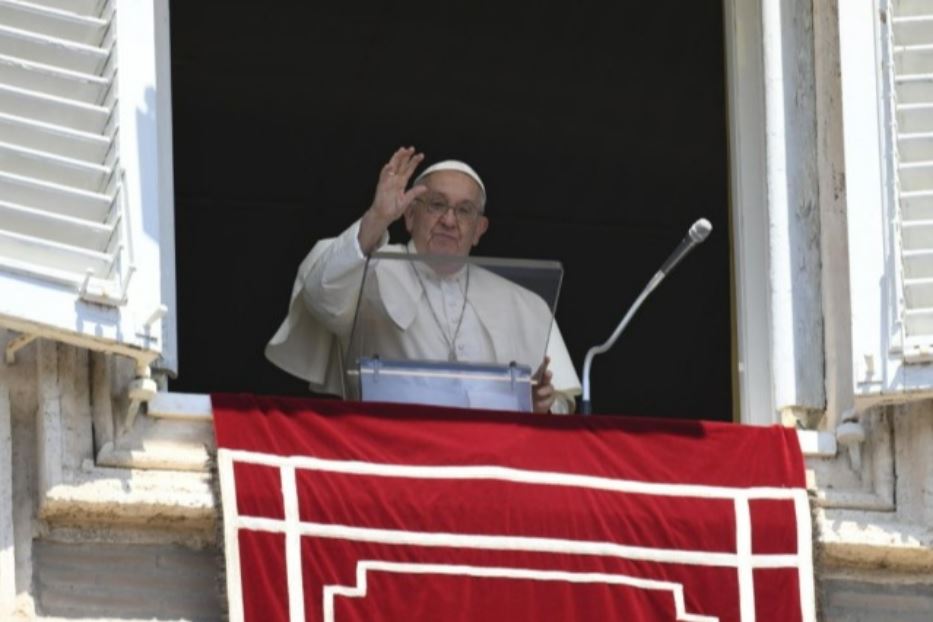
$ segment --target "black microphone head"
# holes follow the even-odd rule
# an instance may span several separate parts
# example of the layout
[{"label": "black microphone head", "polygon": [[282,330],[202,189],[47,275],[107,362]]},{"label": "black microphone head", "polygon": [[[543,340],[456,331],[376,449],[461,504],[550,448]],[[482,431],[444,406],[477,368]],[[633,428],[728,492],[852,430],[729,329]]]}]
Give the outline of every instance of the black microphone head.
[{"label": "black microphone head", "polygon": [[694,243],[702,243],[708,236],[713,228],[711,224],[706,218],[699,218],[690,228],[688,234],[691,239]]}]

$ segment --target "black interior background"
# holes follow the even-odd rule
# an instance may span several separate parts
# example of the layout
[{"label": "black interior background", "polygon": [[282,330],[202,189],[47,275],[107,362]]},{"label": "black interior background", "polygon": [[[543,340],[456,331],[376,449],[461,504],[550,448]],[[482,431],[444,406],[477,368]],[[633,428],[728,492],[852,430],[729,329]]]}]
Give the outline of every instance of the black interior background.
[{"label": "black interior background", "polygon": [[379,168],[398,145],[415,145],[432,161],[452,157],[471,162],[487,183],[491,226],[476,254],[561,260],[566,270],[557,318],[578,370],[588,347],[607,338],[626,309],[695,219],[705,215],[715,226],[709,241],[678,267],[646,303],[612,352],[595,358],[592,380],[596,412],[728,420],[732,418],[729,235],[722,8],[719,2],[656,3],[540,4],[520,11],[474,2],[258,3],[260,2],[171,1],[175,192],[180,373],[172,390],[307,394],[307,386],[266,362],[262,348],[285,315],[296,267],[317,239],[338,234],[368,207]]}]

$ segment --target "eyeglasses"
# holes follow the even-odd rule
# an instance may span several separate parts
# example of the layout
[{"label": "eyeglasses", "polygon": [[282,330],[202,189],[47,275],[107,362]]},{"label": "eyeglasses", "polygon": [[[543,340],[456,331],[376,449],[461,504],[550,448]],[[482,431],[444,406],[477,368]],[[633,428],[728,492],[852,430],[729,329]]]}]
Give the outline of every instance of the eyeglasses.
[{"label": "eyeglasses", "polygon": [[476,220],[482,212],[479,207],[470,203],[462,203],[455,205],[451,205],[440,199],[417,199],[416,202],[424,208],[431,217],[439,218],[443,217],[448,211],[452,209],[457,220],[462,223],[470,223]]}]

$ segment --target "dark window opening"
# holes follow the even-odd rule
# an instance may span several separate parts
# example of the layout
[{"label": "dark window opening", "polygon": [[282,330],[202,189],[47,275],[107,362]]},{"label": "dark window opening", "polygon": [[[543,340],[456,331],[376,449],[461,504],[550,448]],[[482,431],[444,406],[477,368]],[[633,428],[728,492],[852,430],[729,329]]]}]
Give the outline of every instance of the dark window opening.
[{"label": "dark window opening", "polygon": [[[719,3],[555,4],[512,15],[471,3],[405,5],[381,3],[285,3],[171,2],[176,232],[180,375],[170,386],[176,391],[307,394],[306,386],[265,361],[263,347],[285,315],[296,267],[317,239],[336,235],[360,216],[369,204],[379,168],[398,145],[415,145],[433,161],[454,156],[473,164],[488,185],[491,226],[476,254],[562,260],[566,273],[557,317],[578,371],[587,348],[606,339],[633,300],[697,217],[708,217],[715,232],[651,296],[612,352],[595,358],[592,381],[596,412],[732,420],[727,138],[722,13]],[[406,237],[396,226],[393,239]]]}]

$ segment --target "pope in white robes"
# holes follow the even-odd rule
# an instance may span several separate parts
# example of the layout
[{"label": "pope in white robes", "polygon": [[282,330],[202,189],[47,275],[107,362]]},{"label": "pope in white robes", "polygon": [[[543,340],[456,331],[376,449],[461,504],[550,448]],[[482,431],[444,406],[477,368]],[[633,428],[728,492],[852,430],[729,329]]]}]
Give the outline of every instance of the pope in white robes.
[{"label": "pope in white robes", "polygon": [[[423,157],[410,147],[398,150],[381,171],[373,204],[362,218],[336,238],[319,241],[300,265],[287,317],[266,348],[267,358],[286,371],[308,381],[312,390],[344,396],[344,357],[349,343],[367,256],[377,251],[465,257],[487,229],[485,187],[474,170],[460,161],[444,161],[425,170],[406,191],[407,182]],[[367,310],[367,331],[381,357],[411,360],[451,360],[473,362],[514,361],[537,369],[538,382],[532,391],[535,412],[573,412],[573,397],[580,392],[579,381],[560,333],[545,302],[538,295],[474,264],[439,273],[418,262],[374,260],[362,303],[379,308]],[[412,239],[407,245],[388,245],[387,225],[402,216]]]}]

